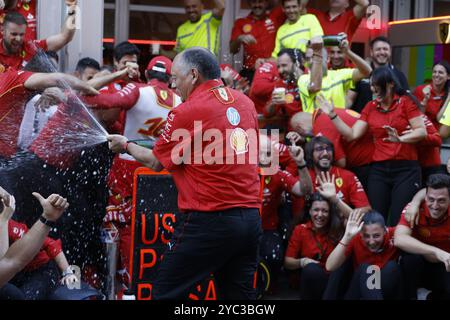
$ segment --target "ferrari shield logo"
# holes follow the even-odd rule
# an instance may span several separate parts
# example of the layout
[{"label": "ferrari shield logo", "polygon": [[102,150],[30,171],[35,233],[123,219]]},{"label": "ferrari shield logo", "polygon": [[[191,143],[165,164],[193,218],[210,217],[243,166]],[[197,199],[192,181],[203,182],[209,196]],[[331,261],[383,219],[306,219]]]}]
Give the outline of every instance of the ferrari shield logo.
[{"label": "ferrari shield logo", "polygon": [[221,97],[224,101],[228,101],[229,99],[227,92],[224,88],[219,88],[218,91]]},{"label": "ferrari shield logo", "polygon": [[162,99],[165,100],[168,98],[168,94],[167,91],[163,90],[161,90],[160,93]]},{"label": "ferrari shield logo", "polygon": [[450,24],[447,22],[443,23],[440,23],[439,26],[439,31],[440,39],[442,43],[446,43],[448,38],[449,32],[449,26]]},{"label": "ferrari shield logo", "polygon": [[337,178],[335,182],[337,187],[340,187],[338,188],[342,187],[343,183],[343,179],[341,178]]}]

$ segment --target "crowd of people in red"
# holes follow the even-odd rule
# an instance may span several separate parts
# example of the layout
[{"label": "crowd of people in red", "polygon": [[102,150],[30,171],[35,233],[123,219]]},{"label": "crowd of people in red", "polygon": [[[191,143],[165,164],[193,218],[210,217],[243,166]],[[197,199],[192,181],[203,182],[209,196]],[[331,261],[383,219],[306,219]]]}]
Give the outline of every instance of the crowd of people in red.
[{"label": "crowd of people in red", "polygon": [[[352,8],[347,0],[330,0],[327,12],[310,8],[306,0],[284,0],[277,4],[267,0],[248,0],[251,14],[235,21],[230,38],[230,54],[244,54],[242,69],[236,72],[231,65],[221,65],[221,79],[199,85],[191,95],[201,100],[201,92],[213,92],[220,83],[216,96],[224,105],[236,90],[247,96],[245,103],[254,105],[260,128],[267,130],[259,135],[259,174],[262,194],[260,213],[263,232],[259,250],[261,263],[267,265],[271,278],[270,293],[276,294],[280,275],[288,274],[290,286],[299,289],[300,299],[417,299],[429,292],[428,298],[447,300],[450,296],[450,177],[440,155],[441,141],[450,135],[450,124],[445,121],[446,109],[449,105],[450,63],[436,60],[429,81],[411,91],[406,76],[391,63],[392,49],[389,39],[383,36],[370,39],[370,56],[362,57],[352,51],[352,40],[366,14],[369,0],[355,0]],[[0,214],[0,235],[11,243],[20,242],[41,213],[35,198],[45,207],[41,222],[53,228],[50,235],[31,256],[32,262],[18,264],[15,277],[1,261],[12,256],[8,244],[0,243],[0,270],[0,299],[46,299],[60,280],[66,284],[78,281],[69,264],[79,265],[84,272],[83,279],[101,290],[105,258],[100,237],[102,227],[119,233],[120,280],[124,288],[130,287],[129,275],[133,172],[144,163],[129,149],[131,142],[126,142],[121,153],[113,156],[104,143],[81,149],[76,143],[99,121],[110,134],[121,134],[129,141],[145,138],[166,139],[167,130],[180,117],[176,106],[189,107],[186,85],[194,74],[175,79],[172,58],[176,52],[161,50],[162,55],[153,57],[145,69],[138,65],[140,50],[128,41],[114,47],[114,66],[109,68],[90,58],[81,59],[72,75],[57,72],[57,53],[72,40],[76,31],[65,22],[60,34],[36,41],[36,0],[5,1],[1,14],[3,27],[0,45],[0,187],[2,210]],[[192,33],[177,37],[177,52],[210,42],[212,22],[221,20],[225,8],[223,1],[216,1],[212,13],[202,13],[204,8],[200,0],[184,0],[189,19],[178,31],[193,29]],[[160,144],[155,154],[164,166],[178,174],[167,157],[167,146]],[[188,208],[200,194],[184,190],[189,197],[179,199],[180,209]],[[22,138],[25,123],[31,123],[32,141]],[[68,21],[74,18],[76,1],[68,1]],[[209,211],[213,205],[207,200],[196,207]],[[373,287],[366,285],[374,274],[380,279]],[[195,168],[184,179],[188,182],[198,172]],[[248,190],[248,199],[259,193],[256,189]],[[220,197],[225,203],[231,196],[224,191]],[[206,185],[215,173],[203,175]],[[274,173],[270,168],[276,160],[279,164]],[[56,221],[63,208],[69,212]],[[79,98],[67,88],[66,83],[79,94]],[[220,202],[214,209],[223,209]]]}]

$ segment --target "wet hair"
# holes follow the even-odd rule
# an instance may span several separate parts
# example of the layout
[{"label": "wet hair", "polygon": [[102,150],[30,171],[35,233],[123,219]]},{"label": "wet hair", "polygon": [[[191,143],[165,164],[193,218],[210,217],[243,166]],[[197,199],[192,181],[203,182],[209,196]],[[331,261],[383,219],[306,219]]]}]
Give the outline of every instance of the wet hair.
[{"label": "wet hair", "polygon": [[[170,77],[167,73],[153,70],[147,70],[146,72],[146,76],[148,80],[155,79],[162,82],[167,83],[169,83]],[[156,67],[163,69],[166,68],[164,67],[166,66],[161,63],[156,63],[155,66]]]},{"label": "wet hair", "polygon": [[329,215],[327,229],[328,237],[334,242],[338,242],[342,236],[344,230],[343,225],[341,219],[339,215],[339,211],[335,205],[325,198],[318,192],[314,192],[312,195],[306,196],[306,200],[304,208],[303,214],[294,218],[288,233],[288,239],[291,236],[293,231],[298,224],[304,223],[311,220],[310,211],[314,203],[314,202],[321,201],[327,202],[329,207]]},{"label": "wet hair", "polygon": [[[450,63],[445,60],[441,60],[433,65],[433,70],[436,65],[441,65],[446,71],[448,76],[450,76]],[[445,103],[446,100],[448,96],[450,88],[450,80],[447,80],[444,86],[444,96],[442,100],[442,104]],[[442,105],[441,106],[442,108]]]},{"label": "wet hair", "polygon": [[124,56],[129,55],[137,55],[139,58],[140,52],[140,51],[137,46],[127,41],[121,43],[114,47],[114,58],[118,63]]},{"label": "wet hair", "polygon": [[51,53],[42,51],[43,50],[39,50],[37,54],[29,61],[23,69],[23,70],[36,73],[51,73],[56,72],[56,68],[48,59],[54,58],[54,57]]},{"label": "wet hair", "polygon": [[383,42],[387,43],[391,48],[391,44],[389,40],[389,39],[383,36],[381,36],[374,38],[370,43],[370,48],[373,49],[374,44],[377,42]]},{"label": "wet hair", "polygon": [[427,188],[435,189],[439,189],[446,188],[448,191],[450,197],[450,176],[449,176],[445,174],[433,174],[428,177],[426,184]]},{"label": "wet hair", "polygon": [[184,66],[185,70],[196,68],[200,74],[205,80],[219,79],[221,75],[221,70],[217,60],[216,56],[206,49],[198,47],[192,47],[183,51],[182,56],[182,61],[184,62]]},{"label": "wet hair", "polygon": [[7,13],[4,19],[3,25],[5,26],[9,23],[13,23],[19,25],[28,25],[26,18],[23,15],[16,11],[11,11]]},{"label": "wet hair", "polygon": [[315,136],[306,144],[305,149],[305,160],[308,168],[314,168],[313,154],[315,145],[318,144],[324,144],[331,147],[333,156],[332,162],[334,162],[334,157],[335,151],[333,143],[330,140],[323,136]]},{"label": "wet hair", "polygon": [[278,57],[280,57],[285,54],[287,54],[290,58],[292,62],[292,63],[297,64],[297,65],[299,68],[303,68],[304,54],[298,49],[285,48],[285,49],[280,50],[278,54]]},{"label": "wet hair", "polygon": [[366,213],[365,214],[362,220],[364,223],[364,225],[367,225],[378,224],[383,228],[387,227],[386,226],[385,220],[383,216],[377,211],[373,210],[371,210]]},{"label": "wet hair", "polygon": [[387,88],[388,84],[394,84],[393,91],[400,96],[406,96],[413,101],[415,105],[419,108],[420,105],[416,97],[414,97],[411,93],[401,86],[399,81],[397,77],[389,65],[376,68],[372,73],[371,78],[371,84],[379,87],[381,95],[384,98],[387,94]]},{"label": "wet hair", "polygon": [[92,58],[86,57],[84,58],[79,60],[76,66],[76,68],[75,70],[81,74],[82,73],[88,68],[90,68],[100,71],[101,68],[99,62]]}]

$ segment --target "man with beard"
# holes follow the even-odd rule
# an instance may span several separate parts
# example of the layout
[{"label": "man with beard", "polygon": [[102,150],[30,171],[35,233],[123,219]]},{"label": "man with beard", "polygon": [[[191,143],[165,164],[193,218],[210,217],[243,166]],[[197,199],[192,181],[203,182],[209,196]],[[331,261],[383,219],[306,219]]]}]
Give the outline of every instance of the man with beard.
[{"label": "man with beard", "polygon": [[[305,84],[305,88],[299,88],[297,84],[300,77],[304,74],[305,70],[303,62],[303,55],[299,49],[284,49],[279,52],[278,57],[278,71],[280,75],[280,79],[275,84],[275,88],[272,94],[272,99],[268,102],[264,111],[264,117],[269,118],[276,114],[288,117],[288,122],[286,127],[289,127],[289,119],[296,113],[302,110],[299,91],[302,89],[306,91],[311,95],[321,90],[322,78],[322,62],[320,53],[322,52],[323,44],[321,38],[315,38],[311,40],[311,47],[315,55],[312,62],[310,78],[309,84]],[[281,88],[285,94],[278,93]]]},{"label": "man with beard", "polygon": [[68,27],[74,25],[75,13],[75,8],[69,9],[68,17],[63,25],[61,33],[48,37],[47,39],[31,41],[32,40],[24,41],[27,27],[27,21],[19,12],[11,12],[6,15],[3,24],[3,28],[1,33],[2,37],[0,48],[0,61],[2,72],[8,68],[12,68],[17,70],[21,69],[38,53],[39,49],[46,51],[58,51],[71,41],[75,33],[75,28]]},{"label": "man with beard", "polygon": [[305,159],[307,163],[312,182],[313,180],[314,192],[320,186],[318,178],[322,172],[327,172],[334,183],[336,187],[336,197],[329,200],[337,206],[341,212],[348,212],[348,204],[355,208],[361,208],[366,211],[371,208],[366,194],[362,185],[357,177],[350,171],[334,166],[334,146],[327,138],[320,136],[316,136],[306,145],[305,152]]},{"label": "man with beard", "polygon": [[[388,66],[393,72],[397,79],[400,89],[404,89],[409,91],[409,87],[407,79],[403,72],[398,69],[393,65],[391,63],[392,48],[390,42],[386,37],[381,36],[374,39],[370,42],[370,52],[371,66],[373,70],[383,66]],[[369,77],[362,79],[352,88],[347,93],[346,99],[347,101],[347,106],[351,106],[352,109],[358,112],[361,112],[368,102],[373,99],[372,92],[370,86]]]}]

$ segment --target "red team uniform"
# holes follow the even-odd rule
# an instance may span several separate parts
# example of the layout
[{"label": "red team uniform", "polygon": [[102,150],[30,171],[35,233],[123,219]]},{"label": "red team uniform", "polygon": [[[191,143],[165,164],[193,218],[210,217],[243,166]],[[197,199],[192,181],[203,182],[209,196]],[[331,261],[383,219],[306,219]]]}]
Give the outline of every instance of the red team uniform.
[{"label": "red team uniform", "polygon": [[259,58],[270,58],[274,49],[277,30],[284,22],[286,18],[281,6],[275,8],[267,14],[265,18],[259,19],[255,19],[251,13],[247,17],[238,19],[236,20],[232,30],[231,41],[235,41],[240,35],[247,34],[253,35],[258,43],[251,45],[244,44],[244,60],[243,67],[246,69],[254,69],[256,60]]}]

